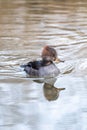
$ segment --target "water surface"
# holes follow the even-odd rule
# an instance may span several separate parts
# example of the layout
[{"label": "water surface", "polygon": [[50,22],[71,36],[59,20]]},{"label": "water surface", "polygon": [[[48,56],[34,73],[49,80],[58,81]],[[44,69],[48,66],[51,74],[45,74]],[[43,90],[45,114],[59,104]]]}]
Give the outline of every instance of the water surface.
[{"label": "water surface", "polygon": [[[85,0],[46,0],[48,1],[40,0],[16,0],[14,1],[10,0],[0,0],[0,130],[47,130],[86,130],[87,128],[87,1]],[[32,79],[26,78],[26,76],[20,68],[20,65],[28,61],[40,58],[42,49],[46,45],[55,45],[55,49],[57,50],[58,54],[61,59],[65,60],[65,62],[57,64],[61,72],[61,73],[56,80],[54,79],[46,80],[42,83],[34,82]],[[64,88],[66,89],[61,91],[59,91]],[[54,84],[54,87],[50,87]],[[51,85],[48,85],[49,82]]]}]

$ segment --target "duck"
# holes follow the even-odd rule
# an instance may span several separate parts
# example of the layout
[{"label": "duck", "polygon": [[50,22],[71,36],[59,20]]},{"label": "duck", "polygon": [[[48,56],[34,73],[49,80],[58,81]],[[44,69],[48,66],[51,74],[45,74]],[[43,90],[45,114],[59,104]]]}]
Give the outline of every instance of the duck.
[{"label": "duck", "polygon": [[49,46],[45,46],[42,51],[41,58],[41,60],[37,60],[31,61],[23,65],[20,66],[23,68],[24,68],[24,70],[28,76],[28,77],[33,78],[49,78],[58,76],[60,73],[60,71],[57,67],[54,62],[61,62],[61,60],[57,57],[57,53],[55,49],[54,48]]}]

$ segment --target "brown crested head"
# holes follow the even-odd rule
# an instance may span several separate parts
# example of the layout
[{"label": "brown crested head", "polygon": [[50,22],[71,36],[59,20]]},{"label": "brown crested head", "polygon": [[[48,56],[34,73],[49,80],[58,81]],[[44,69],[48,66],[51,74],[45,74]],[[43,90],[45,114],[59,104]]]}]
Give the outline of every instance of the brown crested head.
[{"label": "brown crested head", "polygon": [[49,46],[45,46],[42,52],[42,58],[44,59],[48,59],[52,61],[55,61],[57,58],[57,53],[55,49]]}]

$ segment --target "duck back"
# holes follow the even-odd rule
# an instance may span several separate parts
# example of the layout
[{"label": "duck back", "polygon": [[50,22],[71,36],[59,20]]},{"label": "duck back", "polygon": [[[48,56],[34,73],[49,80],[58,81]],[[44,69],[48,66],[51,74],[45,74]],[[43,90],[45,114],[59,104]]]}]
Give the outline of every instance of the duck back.
[{"label": "duck back", "polygon": [[49,65],[44,65],[42,61],[33,61],[35,62],[30,62],[25,65],[23,65],[24,71],[27,73],[28,77],[35,78],[45,78],[48,77],[46,78],[55,77],[61,72],[59,70],[54,63],[50,63]]}]

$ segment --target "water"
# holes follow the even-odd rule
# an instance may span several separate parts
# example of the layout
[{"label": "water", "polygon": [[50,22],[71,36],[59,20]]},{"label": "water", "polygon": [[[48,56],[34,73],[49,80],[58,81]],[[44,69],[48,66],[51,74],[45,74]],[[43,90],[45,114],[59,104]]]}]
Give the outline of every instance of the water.
[{"label": "water", "polygon": [[[87,68],[87,0],[50,0],[46,1],[42,0],[14,0],[16,1],[8,0],[0,0],[0,130],[36,130],[72,130],[87,130]],[[28,61],[40,58],[42,49],[46,45],[55,45],[55,49],[57,50],[58,54],[61,59],[65,60],[65,62],[57,64],[61,72],[61,73],[55,81],[55,79],[45,80],[44,83],[35,82],[33,79],[26,78],[26,76],[20,68],[20,65]],[[47,84],[54,81],[53,88],[52,86]]]}]

